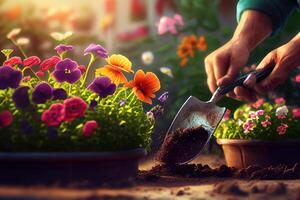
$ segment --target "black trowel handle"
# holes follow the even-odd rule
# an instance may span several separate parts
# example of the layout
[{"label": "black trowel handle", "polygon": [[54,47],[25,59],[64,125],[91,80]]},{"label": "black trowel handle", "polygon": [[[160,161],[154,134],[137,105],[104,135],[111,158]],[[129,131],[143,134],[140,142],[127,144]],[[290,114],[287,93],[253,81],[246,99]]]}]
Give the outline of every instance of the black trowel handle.
[{"label": "black trowel handle", "polygon": [[273,70],[275,66],[275,63],[273,62],[269,64],[262,70],[260,71],[253,71],[243,75],[239,77],[232,83],[226,86],[221,86],[216,90],[220,90],[217,92],[221,95],[224,95],[229,92],[233,90],[235,87],[239,86],[243,86],[243,84],[245,80],[250,74],[254,74],[256,78],[256,83],[257,83],[265,79]]}]

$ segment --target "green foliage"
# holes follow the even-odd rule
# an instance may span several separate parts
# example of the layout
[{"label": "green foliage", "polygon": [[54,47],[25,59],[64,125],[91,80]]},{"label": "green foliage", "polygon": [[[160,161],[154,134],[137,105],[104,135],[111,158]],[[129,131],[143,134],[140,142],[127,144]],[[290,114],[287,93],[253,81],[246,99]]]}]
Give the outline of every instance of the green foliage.
[{"label": "green foliage", "polygon": [[[300,119],[299,117],[294,117],[292,113],[292,108],[289,108],[287,115],[283,118],[278,117],[276,114],[278,111],[279,105],[273,105],[269,103],[265,103],[257,109],[256,109],[248,105],[244,105],[238,108],[233,114],[233,118],[226,120],[222,121],[215,133],[215,137],[221,139],[239,139],[252,140],[256,139],[263,140],[271,140],[294,139],[300,139],[300,129],[299,125]],[[249,115],[250,112],[256,113],[259,110],[263,110],[264,114],[253,119]],[[245,127],[248,121],[253,122],[253,128],[249,132],[245,131]],[[285,132],[282,134],[279,133],[278,127],[282,125],[283,124],[288,126]],[[266,121],[272,122],[270,125],[264,126],[261,124]]]},{"label": "green foliage", "polygon": [[[102,100],[91,92],[87,90],[78,95],[88,103],[94,98],[99,104],[94,110],[88,109],[83,117],[78,118],[71,122],[63,122],[57,130],[57,135],[51,135],[46,124],[41,121],[41,114],[54,103],[63,102],[61,101],[49,101],[45,104],[41,104],[37,105],[33,104],[28,109],[16,109],[14,103],[11,98],[13,91],[11,88],[8,92],[0,91],[0,100],[6,96],[5,100],[0,106],[0,110],[10,110],[13,115],[13,122],[10,126],[0,129],[0,151],[44,152],[61,152],[94,151],[115,151],[139,148],[144,148],[149,150],[151,142],[151,136],[154,125],[154,121],[148,118],[143,109],[142,104],[130,90],[121,87],[115,94]],[[98,127],[89,138],[83,136],[82,128],[84,123],[90,120],[94,120],[98,122]],[[119,100],[127,100],[126,105],[120,106]],[[74,87],[72,93],[78,92]]]}]

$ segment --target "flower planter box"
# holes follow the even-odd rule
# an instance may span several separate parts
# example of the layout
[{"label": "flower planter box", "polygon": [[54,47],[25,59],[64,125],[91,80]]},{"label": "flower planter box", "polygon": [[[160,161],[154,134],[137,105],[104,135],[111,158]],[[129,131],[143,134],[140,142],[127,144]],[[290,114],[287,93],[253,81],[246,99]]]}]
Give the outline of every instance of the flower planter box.
[{"label": "flower planter box", "polygon": [[250,165],[258,165],[263,167],[272,165],[285,164],[292,165],[300,161],[300,155],[299,157],[300,147],[300,140],[290,140],[274,141],[252,140],[245,140],[223,139],[217,139],[217,143],[221,145],[223,149],[226,161],[228,166],[233,167],[240,168],[244,168]]},{"label": "flower planter box", "polygon": [[16,184],[20,185],[37,184],[52,184],[56,183],[64,185],[78,183],[78,184],[99,185],[106,183],[123,183],[128,181],[136,176],[138,171],[138,165],[139,159],[146,155],[146,151],[143,149],[136,149],[117,152],[89,152],[67,153],[0,153],[0,184]]}]

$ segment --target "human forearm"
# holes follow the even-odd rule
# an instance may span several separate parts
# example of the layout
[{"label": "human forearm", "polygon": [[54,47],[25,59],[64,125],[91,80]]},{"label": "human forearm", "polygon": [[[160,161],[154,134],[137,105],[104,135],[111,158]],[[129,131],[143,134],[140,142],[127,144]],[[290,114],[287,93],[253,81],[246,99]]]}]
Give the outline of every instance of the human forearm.
[{"label": "human forearm", "polygon": [[272,22],[270,18],[266,15],[261,12],[253,10],[248,10],[243,13],[239,23],[232,38],[233,41],[237,41],[243,43],[247,47],[249,51],[253,50],[256,46],[266,38],[272,33]]}]

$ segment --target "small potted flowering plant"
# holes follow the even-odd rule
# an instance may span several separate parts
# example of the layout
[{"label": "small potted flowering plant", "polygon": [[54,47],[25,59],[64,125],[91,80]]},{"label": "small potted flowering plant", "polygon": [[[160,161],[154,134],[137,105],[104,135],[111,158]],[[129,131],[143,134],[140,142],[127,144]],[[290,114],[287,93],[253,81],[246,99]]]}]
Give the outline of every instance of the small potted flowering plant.
[{"label": "small potted flowering plant", "polygon": [[[166,92],[157,100],[161,103],[148,112],[143,110],[143,103],[152,104],[152,100],[160,89],[160,81],[154,73],[138,70],[135,74],[133,80],[127,80],[126,73],[133,74],[132,65],[129,59],[122,55],[110,55],[101,45],[91,44],[84,50],[84,55],[90,56],[90,61],[87,67],[81,65],[67,57],[67,52],[73,50],[74,46],[62,44],[55,48],[58,55],[46,59],[42,61],[36,56],[22,58],[10,55],[14,52],[10,49],[1,50],[7,59],[0,68],[0,172],[1,182],[10,181],[20,182],[27,181],[48,181],[91,180],[98,182],[115,179],[120,180],[136,175],[138,167],[138,159],[145,155],[146,151],[150,149],[151,137],[156,117],[162,110],[162,104],[167,98]],[[98,68],[95,73],[91,73],[91,67],[96,59],[105,59],[106,63],[103,67]],[[96,77],[89,84],[87,80],[89,76]]]},{"label": "small potted flowering plant", "polygon": [[256,165],[267,166],[275,164],[293,164],[300,160],[299,154],[300,148],[300,108],[296,108],[286,107],[284,98],[279,98],[275,100],[276,104],[266,103],[261,99],[251,105],[243,105],[234,112],[233,118],[229,118],[229,112],[225,116],[225,120],[220,125],[215,133],[215,137],[218,138],[217,142],[221,145],[224,151],[226,161],[229,166],[233,166],[239,168],[246,167],[250,165]]}]

